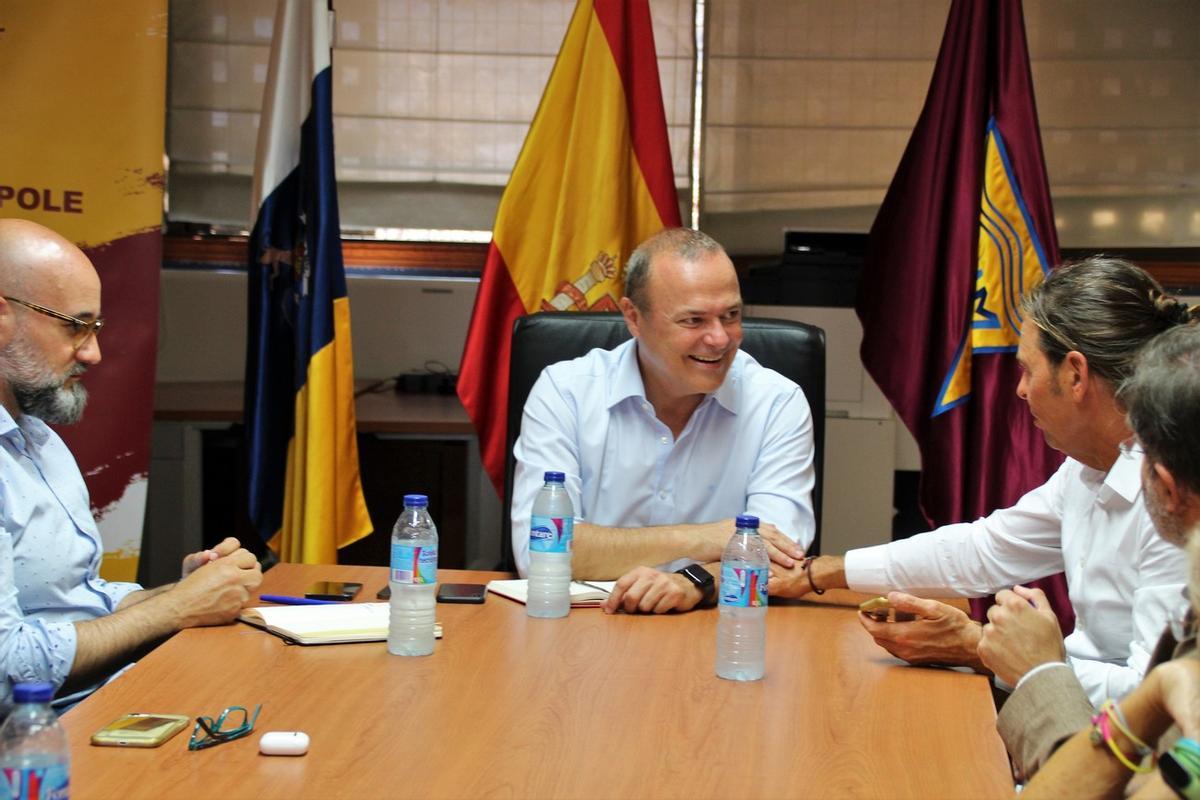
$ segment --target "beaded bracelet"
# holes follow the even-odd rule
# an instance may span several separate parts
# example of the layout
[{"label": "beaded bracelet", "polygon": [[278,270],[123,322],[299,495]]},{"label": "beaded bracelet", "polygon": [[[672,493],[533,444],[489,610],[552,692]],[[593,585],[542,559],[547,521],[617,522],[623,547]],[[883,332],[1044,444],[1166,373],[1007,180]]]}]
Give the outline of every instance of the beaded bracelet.
[{"label": "beaded bracelet", "polygon": [[1136,763],[1121,750],[1113,737],[1112,730],[1114,728],[1124,735],[1135,747],[1136,758],[1140,762],[1153,753],[1153,749],[1135,735],[1130,730],[1115,702],[1109,698],[1101,707],[1098,713],[1091,718],[1093,728],[1089,738],[1095,746],[1106,745],[1121,764],[1134,773],[1147,773],[1154,769],[1153,763],[1142,767]]}]

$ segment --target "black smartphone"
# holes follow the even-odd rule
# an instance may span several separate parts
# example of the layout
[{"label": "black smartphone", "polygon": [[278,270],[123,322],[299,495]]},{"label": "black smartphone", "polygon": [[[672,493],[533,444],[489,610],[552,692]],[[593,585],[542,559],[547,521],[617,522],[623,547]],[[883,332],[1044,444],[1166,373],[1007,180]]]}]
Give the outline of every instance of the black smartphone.
[{"label": "black smartphone", "polygon": [[311,584],[305,591],[305,597],[309,599],[337,601],[349,601],[355,598],[362,587],[362,583],[348,582],[342,582],[322,581]]},{"label": "black smartphone", "polygon": [[439,603],[468,603],[479,604],[485,602],[486,592],[486,585],[469,583],[447,583],[439,585],[436,598]]},{"label": "black smartphone", "polygon": [[383,588],[378,591],[375,597],[380,600],[390,600],[391,594],[390,585],[384,585]]}]

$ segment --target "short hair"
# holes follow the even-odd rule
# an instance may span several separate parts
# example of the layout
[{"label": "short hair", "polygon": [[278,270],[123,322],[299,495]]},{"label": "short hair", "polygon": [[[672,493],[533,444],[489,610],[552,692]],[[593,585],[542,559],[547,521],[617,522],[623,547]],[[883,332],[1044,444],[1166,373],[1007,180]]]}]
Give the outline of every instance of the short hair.
[{"label": "short hair", "polygon": [[693,261],[704,255],[715,253],[725,254],[724,248],[710,236],[696,229],[680,228],[667,228],[655,234],[640,244],[630,256],[625,269],[624,293],[641,312],[649,309],[647,285],[651,263],[655,257],[665,252],[687,261]]},{"label": "short hair", "polygon": [[1171,327],[1189,322],[1196,312],[1165,292],[1155,279],[1134,264],[1119,258],[1097,255],[1059,266],[1025,298],[1024,310],[1038,327],[1040,348],[1053,365],[1061,364],[1069,351],[1078,351],[1086,357],[1090,371],[1106,379],[1115,390],[1131,375],[1138,351],[1151,339]]},{"label": "short hair", "polygon": [[1128,422],[1150,461],[1163,465],[1183,488],[1200,497],[1200,325],[1191,324],[1174,328],[1152,339],[1139,353],[1134,374],[1120,386],[1117,397],[1126,410]]}]

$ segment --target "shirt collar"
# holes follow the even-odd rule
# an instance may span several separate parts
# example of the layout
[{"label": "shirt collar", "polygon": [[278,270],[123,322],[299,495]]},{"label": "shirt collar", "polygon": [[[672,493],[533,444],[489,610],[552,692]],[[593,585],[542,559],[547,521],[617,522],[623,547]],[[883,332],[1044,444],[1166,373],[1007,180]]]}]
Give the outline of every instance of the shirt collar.
[{"label": "shirt collar", "polygon": [[41,446],[49,437],[49,428],[41,419],[26,414],[22,415],[19,421],[14,419],[6,408],[0,405],[0,436],[10,439],[19,434],[36,446]]},{"label": "shirt collar", "polygon": [[[619,346],[620,352],[608,393],[607,407],[611,409],[619,403],[631,397],[646,400],[644,384],[638,363],[637,352],[637,340],[633,339]],[[727,375],[720,387],[703,401],[711,397],[725,409],[731,413],[736,413],[741,389],[741,379],[744,363],[744,354],[738,351]]]},{"label": "shirt collar", "polygon": [[1098,494],[1098,498],[1103,504],[1115,497],[1120,497],[1128,504],[1132,505],[1137,499],[1142,490],[1141,473],[1143,455],[1139,453],[1132,452],[1128,454],[1120,452],[1115,462],[1103,479],[1103,483]]}]

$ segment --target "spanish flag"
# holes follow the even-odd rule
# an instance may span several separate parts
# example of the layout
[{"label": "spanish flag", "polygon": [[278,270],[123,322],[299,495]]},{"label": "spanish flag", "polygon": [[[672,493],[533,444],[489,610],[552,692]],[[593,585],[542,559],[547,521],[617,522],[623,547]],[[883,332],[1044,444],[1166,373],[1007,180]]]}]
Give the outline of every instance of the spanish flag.
[{"label": "spanish flag", "polygon": [[665,227],[679,227],[680,216],[671,163],[648,0],[579,0],[531,127],[502,197],[461,364],[457,391],[478,432],[482,461],[499,492],[503,493],[510,339],[516,317],[540,310],[615,311],[622,293],[624,261],[641,241]]},{"label": "spanish flag", "polygon": [[256,217],[249,248],[249,318],[245,410],[250,466],[250,519],[283,562],[336,563],[336,550],[371,533],[372,528],[361,490],[357,450],[349,303],[342,258],[334,166],[331,89],[331,15],[326,0],[279,0],[258,141],[253,207]]},{"label": "spanish flag", "polygon": [[[1015,395],[1021,372],[1015,357],[1022,320],[1022,298],[1042,281],[1059,257],[1051,198],[1044,163],[1020,0],[954,0],[923,110],[871,230],[856,306],[865,331],[860,354],[866,367],[918,443],[922,458],[920,501],[925,517],[935,526],[972,520],[1015,503],[1021,495],[1044,482],[1061,461],[1034,425],[1025,403]],[[1074,621],[1061,575],[1042,582],[1067,632]],[[972,601],[978,615],[985,605]]]}]

